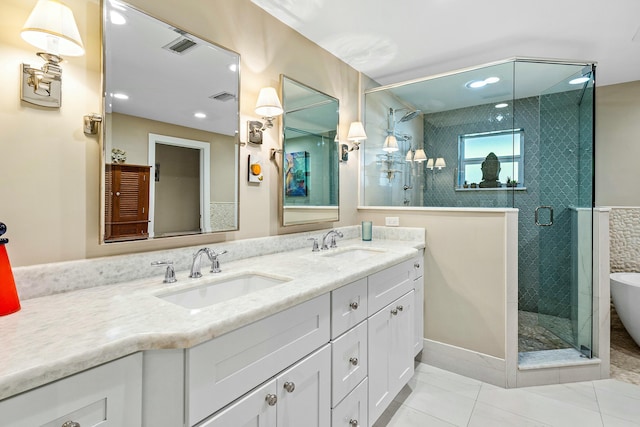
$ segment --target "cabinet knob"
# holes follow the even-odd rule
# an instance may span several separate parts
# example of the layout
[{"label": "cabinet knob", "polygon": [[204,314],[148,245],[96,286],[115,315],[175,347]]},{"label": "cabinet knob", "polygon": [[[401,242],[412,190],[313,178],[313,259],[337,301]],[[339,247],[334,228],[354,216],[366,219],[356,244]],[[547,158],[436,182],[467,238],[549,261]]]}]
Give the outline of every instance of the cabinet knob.
[{"label": "cabinet knob", "polygon": [[354,419],[351,419],[349,422],[350,426],[353,427],[358,427],[359,425],[358,421]]},{"label": "cabinet knob", "polygon": [[359,306],[358,302],[354,302],[356,301],[352,302],[349,305],[352,310],[357,310]]},{"label": "cabinet knob", "polygon": [[273,394],[267,394],[265,398],[266,401],[269,406],[275,406],[277,402],[277,396]]},{"label": "cabinet knob", "polygon": [[404,309],[402,305],[399,305],[396,307],[398,311],[403,311],[403,309]]},{"label": "cabinet knob", "polygon": [[295,384],[292,382],[285,382],[283,387],[284,387],[285,390],[290,393],[294,391],[295,389]]},{"label": "cabinet knob", "polygon": [[419,262],[415,262],[414,264],[414,268],[417,269],[421,268],[420,267],[420,263]]},{"label": "cabinet knob", "polygon": [[120,196],[120,192],[116,192],[116,194],[115,192],[116,196]]},{"label": "cabinet knob", "polygon": [[60,426],[63,427],[81,427],[79,423],[72,421],[66,421]]},{"label": "cabinet knob", "polygon": [[349,361],[353,366],[357,366],[358,364],[358,358],[354,357],[351,357],[349,360]]},{"label": "cabinet knob", "polygon": [[398,310],[396,309],[392,309],[391,312],[391,314],[395,316],[396,315],[398,314]]}]

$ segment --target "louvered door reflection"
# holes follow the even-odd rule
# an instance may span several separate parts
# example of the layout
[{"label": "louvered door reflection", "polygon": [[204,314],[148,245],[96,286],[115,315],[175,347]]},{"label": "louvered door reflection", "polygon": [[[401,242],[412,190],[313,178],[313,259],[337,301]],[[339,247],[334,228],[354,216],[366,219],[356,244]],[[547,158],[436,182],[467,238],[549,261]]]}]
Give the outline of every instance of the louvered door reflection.
[{"label": "louvered door reflection", "polygon": [[150,166],[127,165],[121,164],[106,165],[106,182],[105,237],[106,241],[137,239],[144,239],[148,237],[149,187]]}]

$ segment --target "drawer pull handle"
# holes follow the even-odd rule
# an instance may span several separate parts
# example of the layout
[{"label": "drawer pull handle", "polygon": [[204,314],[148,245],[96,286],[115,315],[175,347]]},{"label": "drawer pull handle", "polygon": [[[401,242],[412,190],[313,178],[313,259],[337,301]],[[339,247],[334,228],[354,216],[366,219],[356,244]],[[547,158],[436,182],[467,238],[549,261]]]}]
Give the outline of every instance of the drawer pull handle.
[{"label": "drawer pull handle", "polygon": [[295,389],[295,384],[292,382],[285,382],[284,385],[284,389],[288,392],[290,393],[294,391]]},{"label": "drawer pull handle", "polygon": [[265,398],[266,401],[269,406],[275,406],[277,402],[277,396],[273,394],[267,394]]},{"label": "drawer pull handle", "polygon": [[396,307],[398,311],[403,311],[404,307],[401,305],[399,305]]},{"label": "drawer pull handle", "polygon": [[392,309],[391,312],[391,314],[395,316],[396,315],[398,314],[398,310],[396,309]]},{"label": "drawer pull handle", "polygon": [[421,268],[420,267],[420,263],[419,262],[415,262],[414,264],[414,268],[417,269]]},{"label": "drawer pull handle", "polygon": [[358,302],[351,302],[349,305],[352,310],[357,310],[359,306]]},{"label": "drawer pull handle", "polygon": [[72,421],[65,421],[67,422],[63,423],[61,427],[81,427],[79,423]]},{"label": "drawer pull handle", "polygon": [[349,422],[350,426],[353,427],[358,427],[359,425],[358,421],[354,419],[351,419]]},{"label": "drawer pull handle", "polygon": [[358,364],[358,358],[354,357],[351,357],[349,360],[349,361],[353,366],[357,366]]}]

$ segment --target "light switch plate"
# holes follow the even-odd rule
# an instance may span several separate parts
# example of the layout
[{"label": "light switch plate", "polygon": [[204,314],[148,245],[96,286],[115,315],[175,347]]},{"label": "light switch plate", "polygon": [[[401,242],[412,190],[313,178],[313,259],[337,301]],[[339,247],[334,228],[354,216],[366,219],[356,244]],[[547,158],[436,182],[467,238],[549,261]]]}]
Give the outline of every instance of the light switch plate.
[{"label": "light switch plate", "polygon": [[385,225],[388,226],[395,226],[395,227],[399,226],[399,217],[385,217]]}]

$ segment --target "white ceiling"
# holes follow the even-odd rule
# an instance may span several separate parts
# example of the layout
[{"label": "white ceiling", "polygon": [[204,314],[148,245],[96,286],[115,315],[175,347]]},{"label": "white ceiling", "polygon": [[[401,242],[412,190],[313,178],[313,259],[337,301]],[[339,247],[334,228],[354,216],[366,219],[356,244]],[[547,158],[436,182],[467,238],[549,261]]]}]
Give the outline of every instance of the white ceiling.
[{"label": "white ceiling", "polygon": [[256,4],[286,24],[381,84],[394,83],[514,57],[554,58],[597,62],[597,85],[604,85],[640,80],[640,0],[421,0],[251,0]]}]

